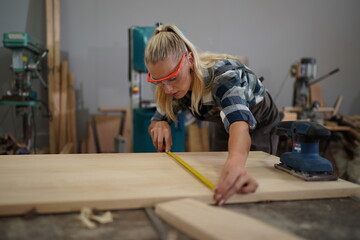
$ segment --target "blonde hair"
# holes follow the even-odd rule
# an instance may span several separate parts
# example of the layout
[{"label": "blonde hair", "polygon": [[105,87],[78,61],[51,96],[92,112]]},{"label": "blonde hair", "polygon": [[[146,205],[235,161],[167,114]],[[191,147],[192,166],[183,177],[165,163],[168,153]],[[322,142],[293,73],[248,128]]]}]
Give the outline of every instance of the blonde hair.
[{"label": "blonde hair", "polygon": [[[199,115],[199,104],[203,95],[210,90],[210,87],[206,87],[203,80],[202,69],[211,67],[220,59],[239,59],[231,55],[223,54],[206,53],[199,55],[195,47],[182,33],[175,25],[161,25],[155,29],[154,34],[150,39],[145,50],[145,65],[152,64],[171,58],[175,61],[179,61],[184,53],[191,52],[193,57],[193,68],[191,72],[192,81],[191,86],[192,91],[191,100],[191,110]],[[156,104],[165,114],[168,119],[174,121],[176,120],[176,114],[173,110],[173,97],[170,95],[165,93],[161,85],[158,85],[155,90]]]}]

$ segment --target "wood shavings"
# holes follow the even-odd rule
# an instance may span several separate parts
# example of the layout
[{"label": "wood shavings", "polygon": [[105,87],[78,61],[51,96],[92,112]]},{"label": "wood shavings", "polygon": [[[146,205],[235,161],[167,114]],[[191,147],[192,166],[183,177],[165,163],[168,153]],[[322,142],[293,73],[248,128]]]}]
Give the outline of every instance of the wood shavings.
[{"label": "wood shavings", "polygon": [[99,223],[103,224],[113,222],[113,217],[111,213],[111,212],[108,211],[103,214],[101,215],[93,215],[92,214],[91,219]]},{"label": "wood shavings", "polygon": [[97,227],[97,225],[93,222],[90,219],[91,213],[92,215],[92,210],[89,208],[86,207],[82,208],[79,216],[79,220],[81,221],[83,225],[89,229],[93,229]]},{"label": "wood shavings", "polygon": [[97,227],[98,226],[96,223],[104,224],[108,223],[113,222],[113,216],[110,211],[108,211],[102,214],[94,214],[92,210],[91,209],[87,207],[83,207],[81,210],[79,217],[78,217],[82,224],[89,229],[93,229]]}]

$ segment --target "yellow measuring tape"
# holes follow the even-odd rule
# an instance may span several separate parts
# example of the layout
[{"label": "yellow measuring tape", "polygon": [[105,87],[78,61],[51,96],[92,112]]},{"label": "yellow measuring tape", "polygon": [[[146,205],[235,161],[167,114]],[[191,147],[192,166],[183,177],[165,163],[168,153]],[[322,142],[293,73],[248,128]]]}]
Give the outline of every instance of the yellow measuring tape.
[{"label": "yellow measuring tape", "polygon": [[173,153],[171,152],[166,152],[167,154],[176,160],[181,164],[189,171],[201,181],[208,187],[212,190],[215,188],[215,185],[202,175],[193,168],[179,157]]}]

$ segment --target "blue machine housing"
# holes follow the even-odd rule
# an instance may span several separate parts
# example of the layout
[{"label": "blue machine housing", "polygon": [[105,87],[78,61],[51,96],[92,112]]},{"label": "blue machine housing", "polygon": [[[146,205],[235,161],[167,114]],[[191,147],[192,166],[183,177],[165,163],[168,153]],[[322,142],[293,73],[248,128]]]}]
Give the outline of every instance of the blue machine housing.
[{"label": "blue machine housing", "polygon": [[276,132],[278,135],[291,136],[294,144],[292,148],[292,152],[288,152],[284,153],[280,156],[280,162],[291,168],[295,170],[300,171],[311,173],[318,172],[332,172],[333,168],[331,162],[324,158],[319,155],[319,141],[322,139],[327,139],[331,135],[330,131],[319,124],[314,122],[294,121],[286,121],[277,123]]},{"label": "blue machine housing", "polygon": [[145,54],[145,48],[148,41],[151,37],[156,27],[133,27],[132,29],[131,27],[132,35],[132,47],[132,58],[133,56],[132,63],[132,68],[137,71],[140,72],[146,73],[147,71],[144,60]]},{"label": "blue machine housing", "polygon": [[[151,121],[151,117],[155,114],[156,109],[151,108],[145,109],[138,108],[133,110],[133,127],[134,125],[133,132],[134,130],[133,137],[133,151],[137,153],[148,152],[157,152],[153,144],[150,136],[148,133],[148,127]],[[173,146],[172,145],[171,151],[176,152],[185,152],[185,140],[186,136],[185,119],[185,114],[179,114],[177,122],[170,125],[171,129]]]},{"label": "blue machine housing", "polygon": [[287,152],[282,154],[280,158],[280,162],[294,169],[305,172],[332,172],[333,170],[332,164],[326,159],[320,156],[318,152],[319,147],[319,143],[304,143],[298,142],[293,148],[293,152]]}]

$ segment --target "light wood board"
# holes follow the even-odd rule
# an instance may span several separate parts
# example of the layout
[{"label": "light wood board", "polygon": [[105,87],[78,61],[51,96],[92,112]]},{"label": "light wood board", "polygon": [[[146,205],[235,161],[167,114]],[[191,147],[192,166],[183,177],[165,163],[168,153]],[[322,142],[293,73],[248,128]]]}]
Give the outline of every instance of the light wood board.
[{"label": "light wood board", "polygon": [[53,2],[52,0],[45,0],[46,10],[46,41],[48,52],[47,56],[48,64],[48,102],[49,110],[52,115],[52,120],[49,121],[49,143],[50,153],[56,153],[57,139],[55,136],[57,133],[57,129],[55,129],[56,125],[56,117],[54,114],[55,104],[54,99],[52,95],[55,89],[54,76],[54,35]]},{"label": "light wood board", "polygon": [[73,146],[70,153],[77,153],[78,149],[77,136],[76,113],[76,99],[74,85],[74,74],[72,73],[68,73],[68,88],[69,86],[68,93],[68,112],[69,112],[67,121],[68,123],[67,125],[67,129],[68,141],[72,143],[74,145]]},{"label": "light wood board", "polygon": [[[42,213],[78,211],[85,206],[100,209],[126,209],[153,206],[157,203],[165,201],[188,197],[194,198],[209,203],[213,202],[213,192],[190,174],[166,153],[123,153],[121,154],[80,154],[58,155],[32,155],[0,156],[0,215],[21,214],[33,208]],[[341,180],[330,182],[306,182],[273,168],[273,164],[279,161],[277,157],[261,152],[250,152],[246,168],[259,181],[259,187],[256,193],[244,195],[236,195],[227,202],[247,202],[325,198],[353,196],[359,191],[360,186]],[[214,183],[216,183],[227,154],[226,152],[202,152],[200,153],[175,153],[181,158]]]},{"label": "light wood board", "polygon": [[60,111],[59,118],[60,122],[59,127],[59,149],[61,150],[66,145],[68,137],[67,134],[67,126],[69,123],[67,122],[68,118],[69,111],[68,106],[68,62],[66,61],[62,61],[61,65],[60,86]]},{"label": "light wood board", "polygon": [[117,115],[103,115],[98,114],[98,115],[93,116],[95,120],[98,140],[99,142],[100,152],[105,153],[113,153],[115,152],[114,147],[114,139],[117,134],[118,134],[121,120],[121,116]]},{"label": "light wood board", "polygon": [[259,240],[287,239],[288,240],[298,240],[302,239],[284,231],[282,231],[270,225],[240,213],[236,213],[219,207],[210,206],[198,201],[191,199],[182,199],[173,201],[162,203],[156,205],[156,212],[163,220],[186,233],[190,236],[196,239],[213,240],[231,240],[236,239]]},{"label": "light wood board", "polygon": [[102,112],[116,114],[120,114],[122,120],[120,121],[124,121],[124,129],[119,129],[120,131],[116,132],[123,136],[126,140],[126,152],[131,154],[132,150],[132,110],[129,108],[109,107],[99,107],[98,110]]}]

